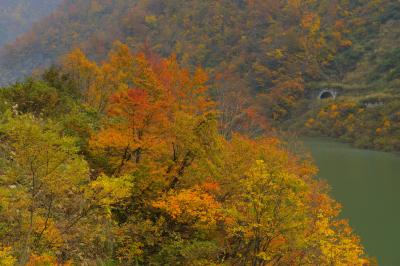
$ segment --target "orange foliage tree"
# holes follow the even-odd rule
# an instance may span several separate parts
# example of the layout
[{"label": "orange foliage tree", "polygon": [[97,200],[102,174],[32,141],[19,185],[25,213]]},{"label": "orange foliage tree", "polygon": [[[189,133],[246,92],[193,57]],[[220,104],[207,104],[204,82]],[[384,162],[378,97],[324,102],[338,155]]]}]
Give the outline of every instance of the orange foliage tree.
[{"label": "orange foliage tree", "polygon": [[[190,71],[181,67],[174,57],[163,59],[138,53],[134,55],[123,44],[117,44],[107,60],[94,72],[94,82],[86,82],[82,92],[84,103],[98,109],[103,115],[101,126],[92,132],[89,142],[91,163],[96,173],[104,173],[95,178],[86,194],[95,199],[110,191],[98,204],[107,204],[108,216],[115,224],[109,223],[114,251],[111,257],[122,264],[159,264],[208,265],[212,264],[243,265],[361,265],[368,264],[358,238],[352,232],[348,224],[337,218],[340,208],[328,195],[325,185],[313,179],[316,169],[312,164],[289,153],[278,139],[260,136],[254,139],[224,128],[218,121],[218,116],[222,116],[233,125],[232,121],[243,112],[249,117],[254,116],[249,105],[237,97],[235,104],[223,109],[210,99],[207,89],[207,75],[200,69]],[[301,80],[280,83],[285,94],[276,94],[282,105],[294,105],[297,94],[302,92]],[[126,187],[118,194],[114,190],[115,185]],[[97,101],[97,95],[103,95],[101,102]],[[103,80],[107,75],[111,75],[110,79]]]}]

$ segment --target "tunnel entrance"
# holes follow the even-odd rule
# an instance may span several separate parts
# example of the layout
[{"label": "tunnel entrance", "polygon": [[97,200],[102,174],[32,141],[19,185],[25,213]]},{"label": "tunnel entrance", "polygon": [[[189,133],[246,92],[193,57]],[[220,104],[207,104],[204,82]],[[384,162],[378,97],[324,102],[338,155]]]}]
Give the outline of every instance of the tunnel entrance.
[{"label": "tunnel entrance", "polygon": [[325,89],[319,92],[321,93],[318,94],[318,98],[319,100],[328,99],[335,99],[337,95],[337,92],[335,90]]},{"label": "tunnel entrance", "polygon": [[324,92],[320,95],[320,99],[323,99],[334,98],[334,96],[331,92],[327,91],[325,92]]}]

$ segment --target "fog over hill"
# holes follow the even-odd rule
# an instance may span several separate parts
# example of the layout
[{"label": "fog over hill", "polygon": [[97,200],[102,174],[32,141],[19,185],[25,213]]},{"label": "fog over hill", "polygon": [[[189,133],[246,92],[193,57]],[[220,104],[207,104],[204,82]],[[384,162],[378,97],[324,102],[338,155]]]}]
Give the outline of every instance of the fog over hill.
[{"label": "fog over hill", "polygon": [[179,61],[187,66],[203,66],[213,74],[222,70],[243,81],[247,87],[256,92],[263,92],[286,87],[288,80],[302,86],[317,82],[332,83],[336,86],[375,87],[379,90],[397,88],[400,75],[397,46],[400,3],[394,0],[371,1],[347,0],[330,1],[326,0],[305,2],[268,0],[247,1],[241,0],[198,1],[194,0],[181,1],[175,0],[71,0],[0,0],[0,40],[12,39],[11,34],[1,33],[6,21],[12,21],[11,16],[18,22],[22,16],[26,25],[55,8],[51,15],[38,21],[29,31],[0,51],[0,84],[6,84],[29,75],[34,69],[48,67],[73,48],[79,47],[93,59],[99,60],[104,59],[115,40],[122,41],[135,51],[141,50],[145,42],[149,49],[163,56],[176,54]]},{"label": "fog over hill", "polygon": [[[35,68],[48,66],[76,46],[80,47],[93,58],[102,59],[115,40],[119,40],[129,45],[134,50],[138,50],[145,42],[154,51],[164,56],[176,54],[181,62],[190,66],[201,65],[211,70],[226,69],[229,65],[229,71],[235,73],[247,82],[252,89],[261,90],[275,86],[270,82],[284,76],[298,78],[299,74],[309,81],[319,79],[331,73],[321,73],[320,69],[329,65],[338,53],[349,49],[351,35],[349,30],[357,23],[357,29],[369,23],[363,15],[372,11],[370,6],[359,0],[349,1],[342,0],[336,1],[307,1],[303,2],[293,1],[262,0],[252,1],[237,0],[201,1],[189,0],[185,1],[167,0],[64,0],[57,10],[50,16],[34,26],[32,30],[2,52],[0,68],[3,82],[9,82],[28,74]],[[336,76],[337,68],[328,69]]]},{"label": "fog over hill", "polygon": [[13,41],[17,38],[17,36],[29,30],[34,22],[47,15],[54,10],[57,5],[62,1],[60,0],[0,0],[0,46]]}]

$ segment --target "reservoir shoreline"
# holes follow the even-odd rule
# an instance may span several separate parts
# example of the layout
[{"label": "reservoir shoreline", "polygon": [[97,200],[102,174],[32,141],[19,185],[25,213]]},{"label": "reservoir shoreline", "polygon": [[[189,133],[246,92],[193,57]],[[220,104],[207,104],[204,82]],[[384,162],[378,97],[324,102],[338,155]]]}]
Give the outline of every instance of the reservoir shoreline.
[{"label": "reservoir shoreline", "polygon": [[356,148],[348,144],[339,142],[328,138],[302,137],[301,140],[306,148],[310,151],[320,171],[317,177],[327,180],[331,188],[331,195],[343,206],[342,217],[349,220],[350,224],[360,237],[363,244],[366,248],[369,255],[378,259],[379,265],[388,266],[400,265],[400,255],[398,248],[398,239],[400,239],[400,194],[397,190],[400,186],[400,155],[393,153]]}]

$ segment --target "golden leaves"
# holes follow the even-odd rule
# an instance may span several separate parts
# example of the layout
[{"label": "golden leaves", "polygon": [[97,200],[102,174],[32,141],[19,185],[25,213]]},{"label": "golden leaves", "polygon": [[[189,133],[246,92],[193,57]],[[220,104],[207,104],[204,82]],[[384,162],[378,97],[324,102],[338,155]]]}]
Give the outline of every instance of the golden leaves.
[{"label": "golden leaves", "polygon": [[12,254],[12,248],[10,247],[4,247],[0,246],[0,265],[7,266],[12,266],[16,265],[17,260]]},{"label": "golden leaves", "polygon": [[131,195],[132,191],[133,184],[131,182],[130,177],[126,176],[116,178],[108,177],[103,175],[96,180],[90,183],[86,192],[86,197],[92,201],[96,202],[101,205],[105,206],[109,206],[129,197]]},{"label": "golden leaves", "polygon": [[221,206],[212,195],[206,192],[199,187],[196,186],[190,189],[183,189],[178,192],[175,191],[171,192],[160,199],[152,203],[153,207],[163,210],[173,218],[182,223],[188,223],[214,225],[215,223],[223,218]]}]

